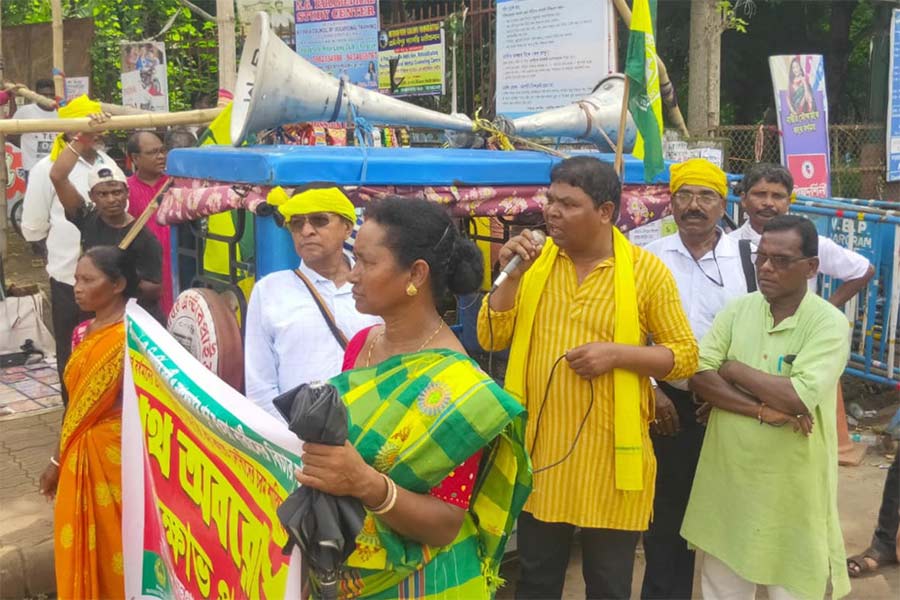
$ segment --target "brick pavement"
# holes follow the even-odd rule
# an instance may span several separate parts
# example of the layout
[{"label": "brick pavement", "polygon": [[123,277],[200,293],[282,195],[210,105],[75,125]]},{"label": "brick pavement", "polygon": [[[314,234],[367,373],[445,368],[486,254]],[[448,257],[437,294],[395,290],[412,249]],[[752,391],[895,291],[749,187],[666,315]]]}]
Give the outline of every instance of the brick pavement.
[{"label": "brick pavement", "polygon": [[58,441],[62,411],[60,406],[0,417],[0,515],[0,598],[21,598],[55,594],[55,584],[53,556],[53,507],[38,492],[39,479]]}]

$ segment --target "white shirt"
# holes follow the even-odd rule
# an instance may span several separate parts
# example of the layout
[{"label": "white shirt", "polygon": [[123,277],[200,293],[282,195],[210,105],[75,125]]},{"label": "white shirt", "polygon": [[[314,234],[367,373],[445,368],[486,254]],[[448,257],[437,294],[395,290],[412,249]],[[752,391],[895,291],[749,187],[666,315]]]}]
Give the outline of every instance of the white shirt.
[{"label": "white shirt", "polygon": [[[865,276],[868,271],[870,264],[865,257],[838,244],[831,239],[820,235],[818,244],[819,274],[825,275],[845,281],[856,279]],[[762,235],[758,233],[751,227],[749,219],[742,226],[727,235],[739,239],[748,239],[754,244],[758,246]],[[811,291],[816,292],[817,286],[817,278],[813,277],[808,281],[808,286]]]},{"label": "white shirt", "polygon": [[[716,315],[731,300],[748,292],[740,256],[738,240],[722,234],[714,249],[696,261],[685,246],[679,234],[662,237],[644,248],[654,254],[666,265],[673,274],[683,307],[695,337],[699,341],[709,330]],[[721,286],[714,283],[711,279],[721,282]]]},{"label": "white shirt", "polygon": [[[23,168],[27,171],[31,170],[38,160],[48,156],[57,133],[49,132],[42,132],[38,133],[27,133],[21,134],[21,147],[23,162]],[[14,119],[58,119],[58,110],[45,111],[36,104],[27,104],[18,109],[14,115]]]},{"label": "white shirt", "polygon": [[[277,396],[303,383],[325,380],[341,372],[344,352],[332,333],[308,289],[292,270],[284,270],[269,274],[254,285],[248,308],[245,341],[245,377],[247,397],[275,417],[282,418],[271,401]],[[351,284],[346,283],[339,288],[301,262],[300,269],[314,285],[334,316],[338,327],[349,340],[362,329],[382,322],[380,318],[359,313],[355,306]]]},{"label": "white shirt", "polygon": [[[75,266],[81,254],[81,235],[76,226],[67,220],[64,209],[51,182],[49,172],[53,164],[48,156],[36,162],[30,173],[23,203],[22,232],[25,240],[35,242],[47,239],[48,260],[46,269],[50,277],[62,283],[74,285]],[[93,165],[80,157],[69,176],[70,181],[87,202],[89,192],[88,178]],[[95,163],[114,163],[112,159],[103,152],[98,151]]]}]

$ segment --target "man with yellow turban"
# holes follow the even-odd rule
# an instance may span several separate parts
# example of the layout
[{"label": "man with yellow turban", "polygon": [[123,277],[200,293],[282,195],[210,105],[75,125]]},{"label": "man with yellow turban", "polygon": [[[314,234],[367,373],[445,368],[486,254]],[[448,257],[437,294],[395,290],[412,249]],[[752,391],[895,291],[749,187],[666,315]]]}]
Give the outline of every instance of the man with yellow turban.
[{"label": "man with yellow turban", "polygon": [[[731,300],[756,289],[755,270],[751,261],[750,242],[739,242],[725,234],[718,224],[726,211],[727,175],[718,167],[705,159],[695,158],[670,167],[671,206],[678,232],[650,243],[645,249],[659,257],[672,273],[691,328],[698,342],[710,328],[717,313]],[[705,434],[705,426],[699,422],[687,380],[659,382],[655,390],[655,416],[649,428],[658,465],[653,520],[643,538],[646,564],[641,597],[657,599],[692,598],[694,570],[694,553],[679,534]]]},{"label": "man with yellow turban", "polygon": [[271,401],[279,395],[303,383],[327,379],[341,372],[345,344],[359,331],[380,322],[379,318],[357,312],[348,277],[354,261],[344,250],[343,244],[351,234],[356,218],[355,207],[337,187],[296,190],[293,196],[277,186],[269,194],[269,200],[289,230],[300,261],[297,269],[274,272],[261,279],[253,288],[247,312],[245,343],[245,377],[247,397],[272,414],[279,416]]},{"label": "man with yellow turban", "polygon": [[[88,316],[83,315],[75,302],[74,294],[75,266],[81,252],[81,236],[77,227],[68,221],[50,178],[50,169],[60,154],[66,149],[66,144],[78,134],[59,134],[54,142],[50,155],[39,160],[30,171],[23,207],[22,232],[26,240],[32,242],[45,242],[47,253],[47,270],[50,280],[51,309],[56,345],[56,356],[63,402],[67,404],[68,398],[62,376],[71,351],[71,338],[74,328]],[[95,166],[101,164],[115,165],[114,161],[102,151],[91,148],[80,155],[68,179],[84,198],[89,196],[89,175]],[[102,113],[101,105],[82,94],[59,109],[58,114],[61,119],[82,118]]]}]

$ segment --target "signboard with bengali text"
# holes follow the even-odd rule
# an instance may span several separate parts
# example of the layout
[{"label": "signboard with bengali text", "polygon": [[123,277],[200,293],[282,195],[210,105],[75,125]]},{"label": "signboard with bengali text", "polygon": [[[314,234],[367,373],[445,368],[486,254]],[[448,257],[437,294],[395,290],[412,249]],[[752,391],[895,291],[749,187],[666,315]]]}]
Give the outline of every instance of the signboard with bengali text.
[{"label": "signboard with bengali text", "polygon": [[830,179],[827,95],[825,85],[824,59],[819,55],[781,55],[769,57],[780,133],[782,162],[794,177],[794,190],[797,194],[815,197],[830,197]]},{"label": "signboard with bengali text", "polygon": [[292,472],[299,465],[300,443],[286,426],[238,393],[201,365],[149,315],[133,303],[128,307],[122,437],[135,443],[123,443],[123,533],[126,594],[127,598],[226,599],[276,599],[300,597],[300,561],[297,549],[290,557],[281,552],[288,539],[275,510],[296,486]]}]

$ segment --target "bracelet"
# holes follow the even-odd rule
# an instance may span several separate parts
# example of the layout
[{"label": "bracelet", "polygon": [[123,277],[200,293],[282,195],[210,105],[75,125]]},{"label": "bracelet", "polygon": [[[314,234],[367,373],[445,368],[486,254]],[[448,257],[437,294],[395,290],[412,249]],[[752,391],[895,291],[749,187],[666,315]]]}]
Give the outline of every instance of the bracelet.
[{"label": "bracelet", "polygon": [[762,415],[763,409],[764,409],[766,405],[764,403],[760,403],[760,405],[758,413],[758,419],[760,426],[764,423]]},{"label": "bracelet", "polygon": [[388,490],[384,501],[379,506],[369,509],[374,515],[381,515],[390,511],[394,506],[396,502],[398,494],[398,490],[396,484],[385,473],[380,473],[387,484]]},{"label": "bracelet", "polygon": [[74,148],[71,142],[67,143],[66,148],[72,151],[78,158],[82,158],[81,154]]},{"label": "bracelet", "polygon": [[57,467],[60,467],[60,464],[57,459],[53,456],[51,456],[50,459],[50,463]]}]

